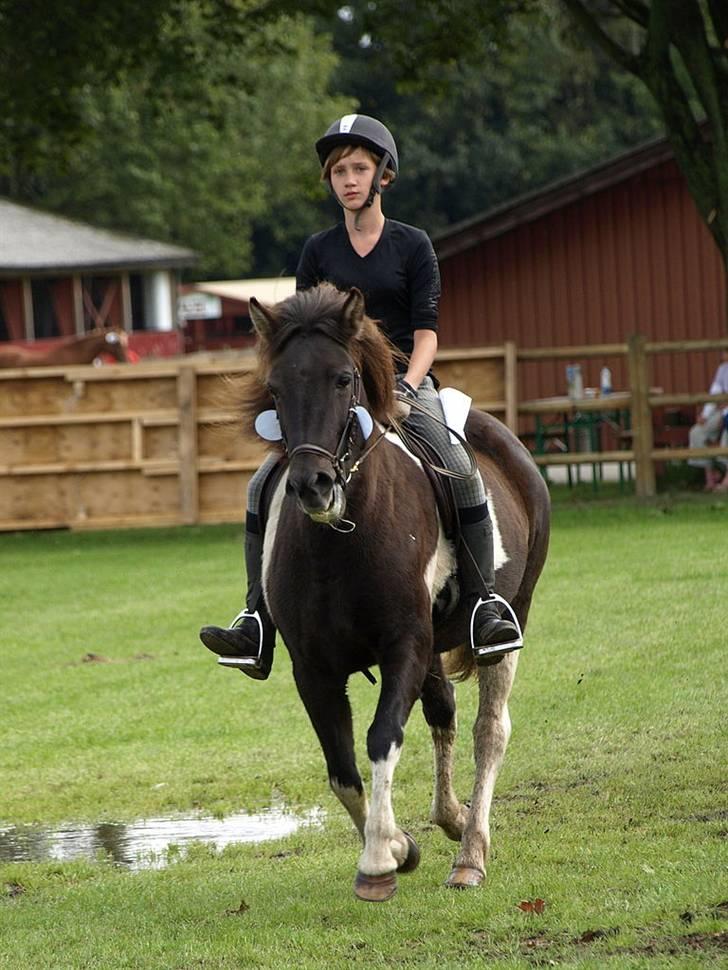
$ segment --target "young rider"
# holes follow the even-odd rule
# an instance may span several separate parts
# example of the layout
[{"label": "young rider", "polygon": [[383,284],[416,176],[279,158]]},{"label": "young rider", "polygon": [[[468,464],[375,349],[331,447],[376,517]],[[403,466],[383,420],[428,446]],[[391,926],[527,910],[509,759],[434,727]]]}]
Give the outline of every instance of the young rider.
[{"label": "young rider", "polygon": [[[400,400],[416,402],[436,418],[413,408],[405,423],[434,445],[449,469],[464,476],[452,480],[463,539],[458,557],[462,599],[473,613],[473,648],[489,647],[488,657],[497,659],[514,648],[519,634],[514,624],[502,618],[495,602],[477,603],[494,592],[493,531],[480,472],[470,475],[470,460],[461,444],[452,445],[443,421],[443,413],[430,370],[436,353],[440,283],[437,259],[428,236],[421,230],[384,217],[380,192],[392,185],[398,174],[398,152],[392,135],[382,123],[365,115],[348,115],[334,122],[316,145],[324,179],[343,210],[344,221],[307,239],[296,272],[297,289],[305,289],[327,280],[343,290],[356,286],[364,293],[367,315],[381,322],[382,329],[407,360],[395,377]],[[199,633],[204,644],[217,654],[240,659],[236,666],[255,680],[269,677],[276,631],[266,609],[262,588],[262,539],[258,518],[262,489],[278,457],[270,456],[253,477],[249,485],[245,548],[248,583],[246,606],[229,628],[205,627]]]}]

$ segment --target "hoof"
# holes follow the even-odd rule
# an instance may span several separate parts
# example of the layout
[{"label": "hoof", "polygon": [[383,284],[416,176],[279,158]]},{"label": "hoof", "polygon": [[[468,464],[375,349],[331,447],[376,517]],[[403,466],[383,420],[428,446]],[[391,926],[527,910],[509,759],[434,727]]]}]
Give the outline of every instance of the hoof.
[{"label": "hoof", "polygon": [[382,902],[388,900],[395,894],[397,887],[395,872],[377,876],[367,875],[359,871],[355,879],[354,888],[355,895],[363,901],[376,902]]},{"label": "hoof", "polygon": [[446,887],[458,889],[475,888],[481,885],[486,874],[481,870],[482,869],[455,865],[445,883]]},{"label": "hoof", "polygon": [[403,832],[407,840],[408,850],[406,858],[398,867],[396,871],[399,873],[409,873],[413,871],[418,867],[420,860],[420,850],[418,845],[414,839],[407,832]]}]

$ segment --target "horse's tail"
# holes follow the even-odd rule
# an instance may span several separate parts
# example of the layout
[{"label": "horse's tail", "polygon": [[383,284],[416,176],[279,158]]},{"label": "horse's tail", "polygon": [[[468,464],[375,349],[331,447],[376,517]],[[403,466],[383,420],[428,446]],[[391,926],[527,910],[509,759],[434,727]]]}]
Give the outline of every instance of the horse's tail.
[{"label": "horse's tail", "polygon": [[473,652],[470,648],[469,644],[464,644],[442,655],[443,668],[446,675],[449,679],[457,682],[461,682],[469,679],[475,675],[478,669]]}]

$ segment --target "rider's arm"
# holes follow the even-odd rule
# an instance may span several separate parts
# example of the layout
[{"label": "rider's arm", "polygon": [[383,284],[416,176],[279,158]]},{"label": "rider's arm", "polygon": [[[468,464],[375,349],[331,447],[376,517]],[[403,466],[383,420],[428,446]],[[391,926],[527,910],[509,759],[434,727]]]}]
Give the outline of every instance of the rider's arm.
[{"label": "rider's arm", "polygon": [[407,371],[404,378],[409,385],[416,390],[430,369],[434,360],[438,345],[437,333],[430,329],[416,329],[413,334],[414,344]]}]

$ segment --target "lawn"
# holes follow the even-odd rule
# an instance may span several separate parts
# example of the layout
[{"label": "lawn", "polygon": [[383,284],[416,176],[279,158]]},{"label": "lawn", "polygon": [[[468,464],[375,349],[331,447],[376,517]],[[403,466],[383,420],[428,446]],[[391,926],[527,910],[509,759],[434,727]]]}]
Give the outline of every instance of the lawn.
[{"label": "lawn", "polygon": [[[328,790],[322,756],[293,687],[287,654],[280,648],[271,680],[261,685],[217,666],[195,637],[200,624],[228,620],[242,595],[241,529],[233,526],[74,534],[62,532],[0,535],[1,674],[0,827],[29,823],[113,823],[194,811],[219,816],[283,805],[298,813],[321,807],[325,823],[277,841],[213,848],[198,844],[164,868],[132,871],[103,856],[91,861],[0,862],[0,969],[84,968],[321,968],[394,966],[424,968],[568,966],[581,968],[714,967],[728,963],[728,916],[725,656],[728,625],[728,502],[696,497],[643,505],[631,499],[556,503],[550,558],[535,599],[511,706],[514,730],[492,808],[493,850],[484,889],[459,894],[442,888],[455,848],[427,819],[431,787],[431,747],[419,708],[413,712],[394,786],[397,818],[421,843],[422,865],[401,880],[396,898],[380,907],[357,902],[351,890],[359,847],[349,821]],[[470,730],[476,698],[473,684],[458,686],[460,738],[456,783],[464,797],[471,780]],[[378,691],[360,676],[350,685],[360,757]],[[525,912],[518,904],[543,898],[543,912]]]}]

